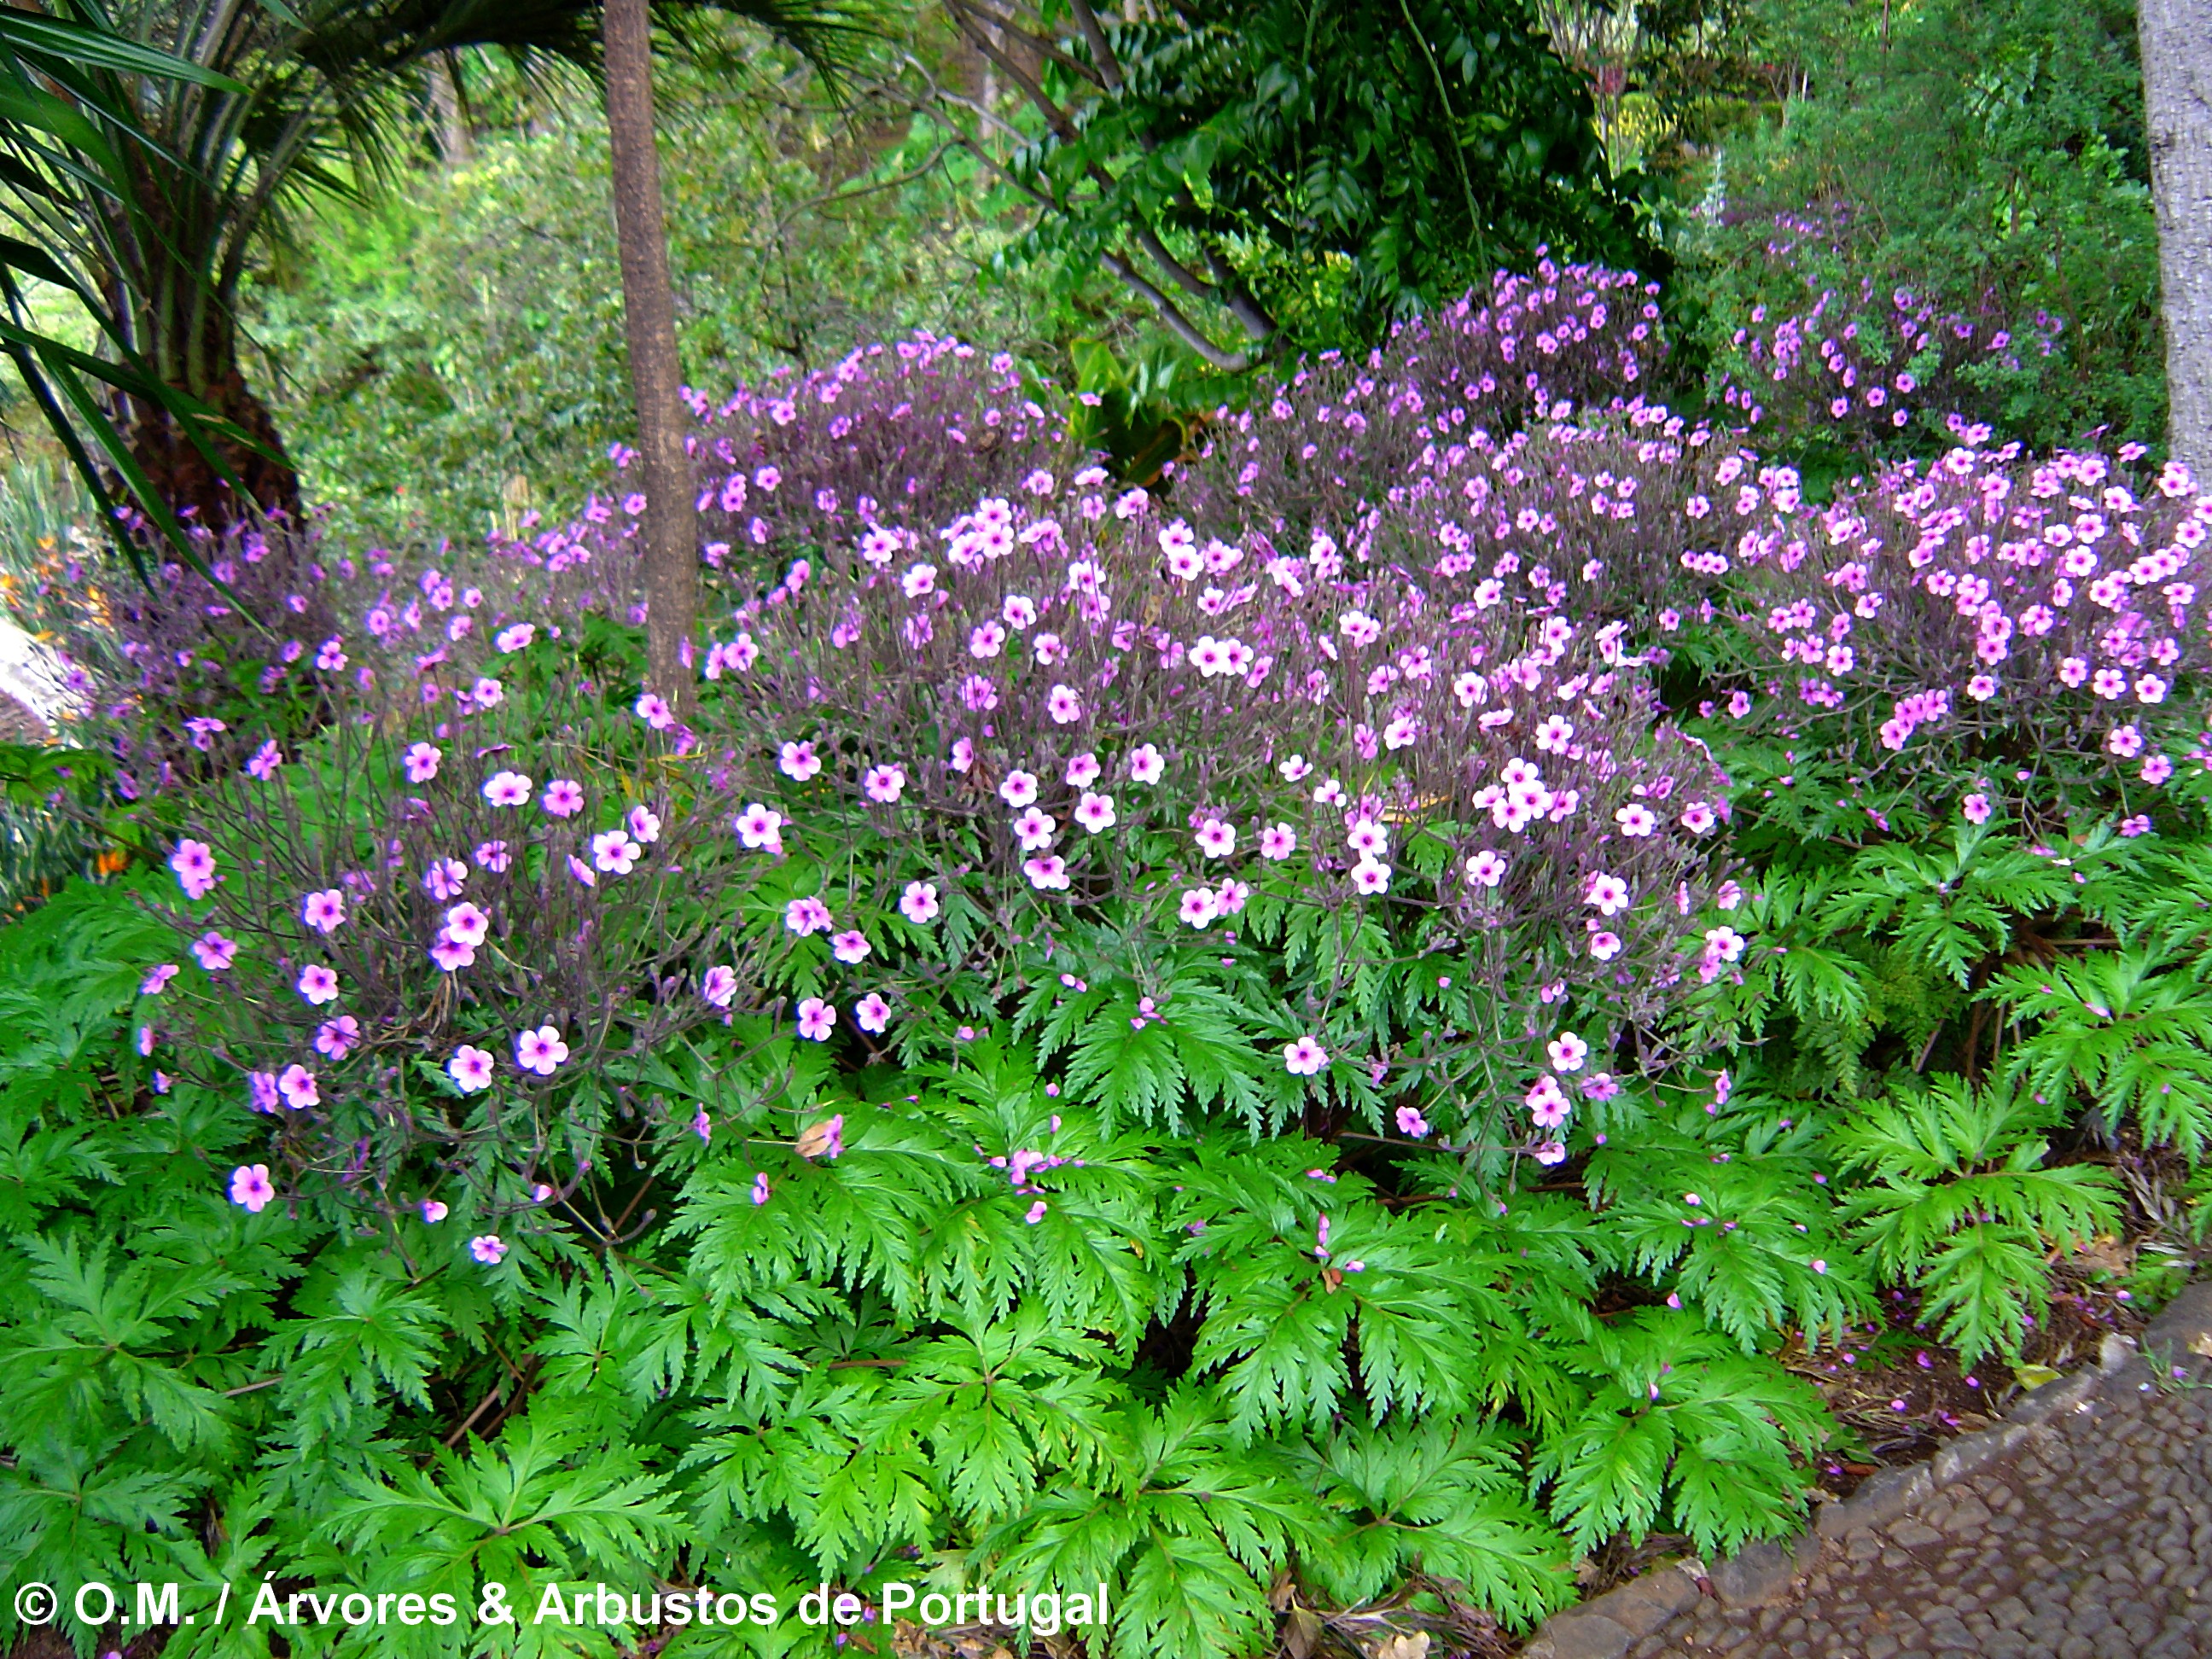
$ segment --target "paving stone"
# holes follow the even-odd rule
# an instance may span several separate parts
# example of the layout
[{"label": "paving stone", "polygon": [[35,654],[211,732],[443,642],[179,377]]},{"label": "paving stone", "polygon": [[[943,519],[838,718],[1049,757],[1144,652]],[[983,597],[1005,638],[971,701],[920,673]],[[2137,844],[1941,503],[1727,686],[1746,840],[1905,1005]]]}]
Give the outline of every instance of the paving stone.
[{"label": "paving stone", "polygon": [[[2195,1287],[2147,1331],[2141,1347],[2159,1369],[2151,1369],[2125,1344],[2107,1343],[2098,1365],[2033,1391],[1994,1430],[1952,1443],[1930,1466],[1881,1472],[1850,1500],[1822,1505],[1816,1528],[1793,1548],[1759,1545],[1708,1569],[1715,1596],[1698,1602],[1686,1575],[1671,1567],[1644,1595],[1665,1627],[1613,1628],[1609,1641],[1584,1613],[1554,1620],[1528,1649],[1528,1658],[1684,1659],[2212,1659],[2212,1394],[2162,1391],[2167,1364],[2188,1364],[2212,1380],[2212,1283]],[[1578,1621],[1584,1636],[1571,1646],[1553,1636]]]}]

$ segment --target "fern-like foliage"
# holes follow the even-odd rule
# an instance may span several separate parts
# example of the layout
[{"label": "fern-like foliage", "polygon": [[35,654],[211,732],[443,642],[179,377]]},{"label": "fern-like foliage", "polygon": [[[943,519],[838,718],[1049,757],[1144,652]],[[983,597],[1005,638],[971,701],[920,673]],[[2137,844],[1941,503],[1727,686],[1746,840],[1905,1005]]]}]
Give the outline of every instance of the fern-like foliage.
[{"label": "fern-like foliage", "polygon": [[2212,1001],[2203,955],[2175,956],[2124,947],[2036,967],[2015,966],[1993,979],[1986,993],[2013,1017],[2035,1022],[2011,1054],[2008,1076],[2053,1100],[2065,1100],[2077,1087],[2091,1097],[2109,1134],[2131,1116],[2148,1142],[2172,1144],[2194,1164],[2212,1146]]},{"label": "fern-like foliage", "polygon": [[2024,1330],[2024,1314],[2043,1312],[2049,1294],[2045,1252],[2085,1241],[2116,1224],[2118,1180],[2110,1170],[2090,1165],[2045,1166],[2048,1145],[2039,1133],[2060,1120],[2060,1110],[2001,1086],[1978,1091],[1960,1078],[1944,1078],[1868,1106],[1834,1132],[1833,1142],[1846,1164],[1872,1177],[1847,1195],[1844,1206],[1879,1269],[1913,1279],[1926,1292],[1928,1308],[1942,1318],[1942,1334],[1969,1365],[1992,1350],[2016,1358]]}]

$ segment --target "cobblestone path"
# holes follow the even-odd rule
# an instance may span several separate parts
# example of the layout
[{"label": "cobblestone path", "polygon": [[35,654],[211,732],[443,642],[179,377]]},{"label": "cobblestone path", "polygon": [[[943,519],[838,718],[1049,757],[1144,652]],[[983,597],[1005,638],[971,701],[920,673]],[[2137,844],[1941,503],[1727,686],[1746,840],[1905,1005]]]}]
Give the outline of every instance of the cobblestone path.
[{"label": "cobblestone path", "polygon": [[[2191,1334],[2187,1345],[2137,1356],[2113,1350],[2107,1369],[2053,1386],[1998,1430],[1934,1464],[1885,1477],[1888,1486],[1837,1508],[1792,1556],[1770,1547],[1717,1567],[1704,1587],[1671,1567],[1547,1626],[1529,1648],[1528,1659],[2212,1659],[2212,1341]],[[2212,1286],[2191,1295],[2212,1312]]]}]

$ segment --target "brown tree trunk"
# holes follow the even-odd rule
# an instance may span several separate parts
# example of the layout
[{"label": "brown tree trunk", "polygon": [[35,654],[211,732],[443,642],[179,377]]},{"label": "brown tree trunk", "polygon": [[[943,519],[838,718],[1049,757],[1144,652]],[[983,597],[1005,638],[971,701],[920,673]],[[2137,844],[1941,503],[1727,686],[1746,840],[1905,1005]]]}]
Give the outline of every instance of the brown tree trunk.
[{"label": "brown tree trunk", "polygon": [[167,411],[143,399],[131,400],[131,452],[160,498],[179,513],[218,533],[262,514],[279,514],[296,525],[302,515],[300,481],[267,407],[246,383],[238,359],[236,336],[226,321],[216,321],[207,327],[196,373],[167,372],[164,377],[246,434],[258,447],[227,441],[216,447],[244,491],[244,501],[205,454],[180,429]]},{"label": "brown tree trunk", "polygon": [[2163,321],[2166,342],[2170,450],[2196,473],[2201,489],[2212,489],[2212,0],[2140,0],[2139,34],[2145,85],[2147,131],[2160,240]]},{"label": "brown tree trunk", "polygon": [[647,611],[648,686],[680,710],[690,707],[692,675],[688,659],[697,604],[698,532],[692,485],[684,441],[684,415],[655,138],[647,0],[605,0],[603,11],[607,111],[626,327],[647,507],[644,520],[644,574]]}]

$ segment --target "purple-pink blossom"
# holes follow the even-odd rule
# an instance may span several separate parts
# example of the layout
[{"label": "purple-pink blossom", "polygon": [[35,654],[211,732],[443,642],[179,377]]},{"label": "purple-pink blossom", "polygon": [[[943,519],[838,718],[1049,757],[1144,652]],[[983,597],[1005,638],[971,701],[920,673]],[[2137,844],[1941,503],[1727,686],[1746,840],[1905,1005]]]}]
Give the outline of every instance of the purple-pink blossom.
[{"label": "purple-pink blossom", "polygon": [[518,1033],[515,1041],[517,1064],[521,1069],[548,1078],[569,1057],[570,1051],[559,1029],[549,1024]]},{"label": "purple-pink blossom", "polygon": [[231,1200],[253,1213],[258,1213],[275,1196],[268,1164],[240,1165],[233,1171],[229,1188]]},{"label": "purple-pink blossom", "polygon": [[463,1093],[474,1093],[488,1088],[492,1081],[495,1066],[494,1056],[489,1051],[465,1043],[447,1061],[446,1071],[456,1085]]},{"label": "purple-pink blossom", "polygon": [[358,1020],[353,1015],[340,1015],[319,1024],[313,1045],[317,1052],[333,1060],[342,1060],[360,1041],[360,1027]]},{"label": "purple-pink blossom", "polygon": [[511,807],[521,805],[529,800],[534,786],[532,779],[526,775],[511,770],[501,770],[493,775],[485,783],[482,792],[484,799],[495,805]]},{"label": "purple-pink blossom", "polygon": [[204,842],[187,838],[179,842],[168,861],[187,897],[195,900],[204,897],[213,888],[217,880],[211,848]]}]

